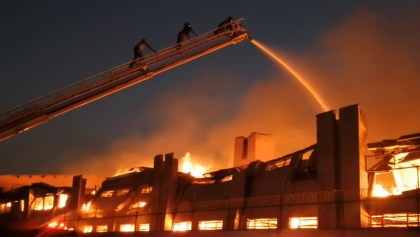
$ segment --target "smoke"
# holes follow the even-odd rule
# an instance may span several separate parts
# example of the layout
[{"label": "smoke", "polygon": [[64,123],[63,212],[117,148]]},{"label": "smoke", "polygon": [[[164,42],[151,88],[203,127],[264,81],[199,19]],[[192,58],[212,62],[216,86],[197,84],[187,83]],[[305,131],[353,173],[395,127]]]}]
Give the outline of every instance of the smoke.
[{"label": "smoke", "polygon": [[420,87],[420,33],[418,29],[420,18],[414,11],[393,17],[365,10],[357,12],[351,17],[328,32],[319,42],[314,50],[308,54],[300,56],[299,62],[305,62],[301,70],[318,82],[321,93],[335,109],[346,105],[358,103],[367,114],[368,126],[368,140],[375,141],[386,139],[397,138],[401,135],[420,132],[420,124],[417,119],[420,114],[417,92]]},{"label": "smoke", "polygon": [[[65,170],[76,170],[83,172],[110,173],[136,166],[152,166],[153,158],[156,154],[174,152],[177,158],[182,158],[186,152],[191,152],[191,160],[214,170],[232,166],[234,137],[247,136],[253,131],[272,134],[278,157],[315,143],[315,115],[320,112],[318,104],[301,86],[285,73],[265,75],[241,94],[235,90],[243,84],[243,79],[238,76],[212,70],[211,75],[203,74],[197,81],[184,87],[173,88],[157,99],[150,112],[156,120],[157,130],[148,135],[138,135],[118,140],[108,146],[103,152],[94,154],[79,153],[68,156],[86,156],[84,163],[65,164]],[[391,138],[420,131],[418,97],[416,93],[420,85],[420,37],[418,29],[420,19],[415,13],[402,15],[393,18],[374,12],[360,10],[328,31],[311,50],[299,55],[294,55],[278,48],[278,53],[304,77],[319,92],[329,105],[336,109],[353,104],[358,104],[367,113],[369,141]],[[116,168],[110,172],[110,167]]]}]

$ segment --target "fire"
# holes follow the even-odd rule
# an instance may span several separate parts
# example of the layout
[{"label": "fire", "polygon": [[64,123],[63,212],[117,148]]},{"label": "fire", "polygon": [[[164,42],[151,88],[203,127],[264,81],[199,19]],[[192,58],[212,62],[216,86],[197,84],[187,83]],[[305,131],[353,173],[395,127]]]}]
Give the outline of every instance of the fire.
[{"label": "fire", "polygon": [[374,188],[372,194],[373,197],[385,197],[390,195],[390,193],[385,190],[382,185],[376,184],[375,183]]},{"label": "fire", "polygon": [[89,212],[91,205],[91,201],[89,201],[86,205],[86,203],[82,205],[82,210],[85,212]]},{"label": "fire", "polygon": [[390,190],[385,189],[382,185],[378,184],[375,184],[372,191],[372,196],[375,197],[386,197],[392,195],[401,195],[399,194],[403,193],[396,188],[393,188]]},{"label": "fire", "polygon": [[118,168],[114,175],[111,177],[113,177],[129,173],[134,172],[133,170],[128,170],[127,172],[127,169],[123,168],[125,169],[121,168]]},{"label": "fire", "polygon": [[181,172],[188,173],[195,177],[203,177],[204,173],[208,172],[206,171],[211,167],[205,167],[197,163],[194,163],[191,161],[190,154],[188,151],[184,157],[183,157],[181,161],[182,163],[181,168]]}]

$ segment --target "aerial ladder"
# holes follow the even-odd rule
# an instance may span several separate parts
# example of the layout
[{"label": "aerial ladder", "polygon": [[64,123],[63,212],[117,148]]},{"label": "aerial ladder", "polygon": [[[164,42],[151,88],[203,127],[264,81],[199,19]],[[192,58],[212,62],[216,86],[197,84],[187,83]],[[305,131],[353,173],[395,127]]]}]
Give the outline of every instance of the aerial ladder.
[{"label": "aerial ladder", "polygon": [[161,50],[156,53],[147,55],[137,60],[133,67],[129,65],[134,61],[128,62],[92,76],[27,102],[14,107],[0,114],[0,141],[4,140],[18,134],[44,123],[51,119],[70,111],[137,84],[153,77],[157,75],[230,45],[243,41],[249,38],[245,23],[245,19],[241,18],[221,27],[197,36],[173,46]]}]

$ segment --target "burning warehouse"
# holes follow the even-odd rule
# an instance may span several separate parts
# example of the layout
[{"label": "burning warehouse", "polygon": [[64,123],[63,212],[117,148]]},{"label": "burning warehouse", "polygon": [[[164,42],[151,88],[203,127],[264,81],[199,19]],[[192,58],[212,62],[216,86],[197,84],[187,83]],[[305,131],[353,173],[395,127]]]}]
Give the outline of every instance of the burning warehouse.
[{"label": "burning warehouse", "polygon": [[316,143],[293,153],[272,159],[272,145],[269,135],[254,133],[247,138],[239,137],[235,139],[235,166],[207,173],[199,179],[189,173],[179,172],[178,159],[171,153],[155,156],[153,167],[138,167],[127,173],[105,179],[97,190],[86,189],[86,180],[81,176],[74,176],[71,187],[58,187],[37,183],[3,192],[0,199],[0,211],[3,218],[12,217],[30,220],[37,220],[42,224],[75,230],[80,233],[87,233],[91,236],[100,236],[112,231],[117,237],[119,232],[133,232],[139,235],[150,234],[171,235],[173,231],[186,231],[190,237],[209,233],[213,235],[253,235],[257,233],[272,236],[282,233],[292,236],[335,236],[344,234],[361,236],[386,235],[418,236],[420,224],[420,191],[419,187],[420,171],[420,134],[406,135],[394,140],[386,140],[368,144],[365,116],[357,104],[335,110],[316,115],[317,137]]}]

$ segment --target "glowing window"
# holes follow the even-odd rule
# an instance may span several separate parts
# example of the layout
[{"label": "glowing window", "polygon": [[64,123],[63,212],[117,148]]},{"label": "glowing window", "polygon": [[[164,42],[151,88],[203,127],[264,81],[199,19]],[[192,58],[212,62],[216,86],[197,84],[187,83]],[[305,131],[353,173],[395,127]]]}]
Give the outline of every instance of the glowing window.
[{"label": "glowing window", "polygon": [[247,219],[247,224],[246,222],[247,228],[248,229],[277,229],[277,218],[259,218],[255,219]]},{"label": "glowing window", "polygon": [[54,205],[54,196],[52,195],[48,195],[50,196],[45,196],[44,199],[44,208],[42,209],[46,210],[50,210],[53,209]]},{"label": "glowing window", "polygon": [[85,202],[82,206],[82,210],[86,212],[88,212],[90,209],[92,201],[90,201],[86,204]]},{"label": "glowing window", "polygon": [[96,232],[107,232],[108,228],[108,225],[100,225],[96,226]]},{"label": "glowing window", "polygon": [[152,186],[146,186],[148,187],[143,187],[141,191],[141,193],[145,194],[146,193],[151,193],[152,191]]},{"label": "glowing window", "polygon": [[43,210],[43,206],[44,202],[43,204],[44,200],[43,197],[36,197],[33,202],[32,209],[35,210]]},{"label": "glowing window", "polygon": [[122,196],[128,194],[130,190],[128,189],[120,189],[119,191],[118,189],[116,195],[118,196]]},{"label": "glowing window", "polygon": [[150,231],[150,224],[144,223],[146,224],[140,224],[139,227],[139,231],[145,231],[146,232]]},{"label": "glowing window", "polygon": [[207,221],[199,221],[199,227],[198,225],[199,230],[222,230],[223,226],[223,220],[211,220]]},{"label": "glowing window", "polygon": [[282,159],[272,163],[269,163],[266,169],[267,171],[279,168],[286,166],[288,166],[289,165],[291,161],[291,157],[287,157],[287,158]]},{"label": "glowing window", "polygon": [[84,226],[82,231],[84,232],[82,233],[91,233],[93,228],[91,227],[93,226]]},{"label": "glowing window", "polygon": [[387,228],[392,227],[418,227],[420,218],[420,213],[391,213],[393,214],[374,215],[370,216],[370,226],[373,227]]},{"label": "glowing window", "polygon": [[120,232],[134,232],[135,227],[134,224],[121,224],[120,227]]},{"label": "glowing window", "polygon": [[66,203],[68,198],[68,194],[65,194],[61,193],[60,195],[59,193],[58,202],[58,208],[62,208],[66,206]]},{"label": "glowing window", "polygon": [[130,206],[130,209],[142,208],[147,205],[147,202],[140,201],[140,202],[135,203]]},{"label": "glowing window", "polygon": [[114,190],[110,190],[102,192],[100,196],[103,197],[112,197],[112,196],[114,192]]},{"label": "glowing window", "polygon": [[6,202],[5,209],[6,212],[11,212],[11,208],[12,204],[13,203],[9,202],[7,204]]},{"label": "glowing window", "polygon": [[318,226],[318,222],[317,217],[293,217],[289,218],[289,228],[294,229],[316,229]]},{"label": "glowing window", "polygon": [[0,204],[0,213],[7,213],[11,211],[11,202],[6,203]]},{"label": "glowing window", "polygon": [[225,177],[220,180],[220,182],[228,182],[233,180],[233,175],[229,175]]},{"label": "glowing window", "polygon": [[20,212],[24,212],[25,208],[25,204],[24,200],[20,200]]},{"label": "glowing window", "polygon": [[182,222],[174,223],[172,230],[175,231],[186,231],[191,230],[192,223],[190,221],[188,222]]}]

